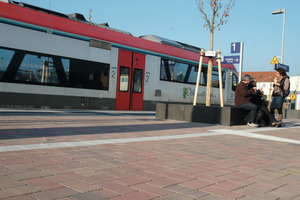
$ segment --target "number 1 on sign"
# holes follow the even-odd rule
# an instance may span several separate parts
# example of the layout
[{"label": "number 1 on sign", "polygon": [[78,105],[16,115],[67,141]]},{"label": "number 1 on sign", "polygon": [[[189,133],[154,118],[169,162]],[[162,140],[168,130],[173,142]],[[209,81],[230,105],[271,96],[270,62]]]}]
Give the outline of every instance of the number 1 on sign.
[{"label": "number 1 on sign", "polygon": [[231,43],[231,53],[240,53],[240,44],[242,43],[238,42],[233,42],[235,43]]},{"label": "number 1 on sign", "polygon": [[232,43],[232,51],[235,52],[236,43]]}]

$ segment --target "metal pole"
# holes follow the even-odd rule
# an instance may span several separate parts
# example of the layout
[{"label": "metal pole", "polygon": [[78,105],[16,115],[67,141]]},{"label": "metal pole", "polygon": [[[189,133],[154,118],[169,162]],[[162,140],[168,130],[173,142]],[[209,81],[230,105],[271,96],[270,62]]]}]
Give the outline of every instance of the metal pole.
[{"label": "metal pole", "polygon": [[200,80],[202,65],[204,50],[205,49],[201,49],[200,53],[200,57],[198,71],[197,80],[195,90],[194,99],[193,106],[196,106],[197,102],[198,91]]},{"label": "metal pole", "polygon": [[281,57],[281,64],[283,64],[283,60],[284,56],[283,51],[284,53],[284,40],[285,26],[285,20],[286,10],[284,7],[283,11],[284,15],[283,20],[283,27],[282,38],[282,42]]},{"label": "metal pole", "polygon": [[217,52],[217,55],[218,66],[219,78],[219,82],[220,98],[220,106],[223,107],[224,107],[223,94],[223,84],[221,65],[221,53],[219,49]]},{"label": "metal pole", "polygon": [[239,82],[240,82],[242,77],[242,73],[243,59],[243,50],[244,42],[241,42],[241,44],[240,49],[241,47],[240,54],[240,58],[239,73]]}]

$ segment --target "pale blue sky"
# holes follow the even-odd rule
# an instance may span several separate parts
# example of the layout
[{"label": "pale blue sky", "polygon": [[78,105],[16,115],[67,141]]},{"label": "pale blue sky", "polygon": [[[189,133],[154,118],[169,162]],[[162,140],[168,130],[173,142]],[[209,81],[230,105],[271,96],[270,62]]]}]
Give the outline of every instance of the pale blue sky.
[{"label": "pale blue sky", "polygon": [[[50,9],[50,1],[52,10],[68,14],[76,12],[84,15],[88,21],[89,15],[89,10],[93,9],[93,23],[102,23],[107,22],[111,27],[131,32],[134,36],[138,36],[152,34],[200,47],[209,50],[210,46],[210,35],[209,31],[203,28],[204,22],[197,7],[195,0],[153,0],[149,1],[143,0],[56,0],[21,0],[23,2]],[[299,61],[300,53],[300,41],[299,37],[300,29],[299,14],[300,0],[236,0],[235,5],[229,14],[228,23],[222,26],[220,31],[215,31],[215,35],[214,50],[220,49],[223,56],[230,56],[230,46],[232,42],[244,42],[244,54],[243,71],[270,71],[274,69],[270,63],[273,57],[277,55],[280,62],[282,36],[283,14],[277,15],[272,15],[271,12],[278,9],[286,8],[285,38],[284,53],[284,64],[291,66],[289,76],[300,75],[300,65]],[[240,65],[236,64],[237,71]]]}]

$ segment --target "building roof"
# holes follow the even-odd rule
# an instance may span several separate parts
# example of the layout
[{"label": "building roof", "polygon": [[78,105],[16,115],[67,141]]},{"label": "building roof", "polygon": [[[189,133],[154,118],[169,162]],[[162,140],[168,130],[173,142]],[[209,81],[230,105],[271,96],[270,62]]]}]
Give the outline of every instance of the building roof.
[{"label": "building roof", "polygon": [[257,82],[273,82],[273,81],[276,76],[276,71],[261,71],[259,72],[242,72],[242,76],[243,76],[247,74],[251,76],[251,77],[255,77]]}]

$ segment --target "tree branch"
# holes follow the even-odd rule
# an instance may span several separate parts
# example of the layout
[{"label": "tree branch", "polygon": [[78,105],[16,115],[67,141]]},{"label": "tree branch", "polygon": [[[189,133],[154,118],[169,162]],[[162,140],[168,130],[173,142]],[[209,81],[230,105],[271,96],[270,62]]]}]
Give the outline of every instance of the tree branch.
[{"label": "tree branch", "polygon": [[[234,5],[235,0],[229,0],[228,4],[225,4],[223,13],[221,15],[220,11],[222,8],[223,7],[221,3],[222,0],[209,0],[209,3],[212,10],[212,21],[210,21],[208,16],[206,12],[204,10],[204,0],[195,0],[199,9],[200,12],[205,21],[204,27],[205,27],[209,30],[213,30],[218,27],[227,23],[227,19],[225,20],[223,20],[229,16],[229,13]],[[218,23],[214,22],[218,19]]]}]

